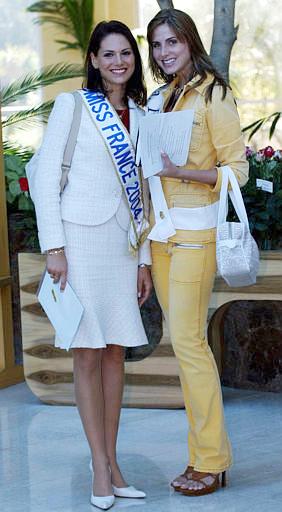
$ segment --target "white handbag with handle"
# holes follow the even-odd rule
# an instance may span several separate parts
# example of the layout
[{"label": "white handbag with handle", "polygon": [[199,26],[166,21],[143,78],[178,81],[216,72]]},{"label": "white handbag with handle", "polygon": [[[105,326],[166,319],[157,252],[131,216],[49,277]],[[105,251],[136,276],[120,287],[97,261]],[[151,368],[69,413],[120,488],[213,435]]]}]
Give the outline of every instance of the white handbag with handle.
[{"label": "white handbag with handle", "polygon": [[[229,166],[222,166],[222,182],[220,196],[218,215],[216,246],[216,255],[218,272],[228,285],[234,287],[248,286],[256,283],[256,278],[259,265],[259,253],[257,245],[250,232],[248,218],[239,186],[236,178],[233,172]],[[240,222],[226,222],[228,212],[228,193]],[[228,189],[229,182],[231,186],[229,192]]]}]

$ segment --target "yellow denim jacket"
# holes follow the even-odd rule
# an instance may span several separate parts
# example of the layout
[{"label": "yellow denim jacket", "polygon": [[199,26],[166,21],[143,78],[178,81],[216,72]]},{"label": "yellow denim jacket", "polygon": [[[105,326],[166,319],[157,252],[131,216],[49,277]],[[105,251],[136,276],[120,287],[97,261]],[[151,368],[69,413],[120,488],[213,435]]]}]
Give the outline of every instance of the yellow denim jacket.
[{"label": "yellow denim jacket", "polygon": [[[203,170],[211,169],[218,165],[218,177],[215,186],[193,182],[186,183],[178,179],[164,177],[161,179],[165,197],[169,208],[174,207],[197,207],[206,206],[218,201],[221,183],[221,175],[220,166],[227,165],[231,167],[237,178],[241,187],[248,181],[248,163],[245,156],[245,146],[240,127],[240,123],[236,105],[231,90],[227,89],[226,97],[222,100],[222,88],[217,85],[213,88],[212,101],[205,104],[205,90],[214,78],[210,75],[201,85],[189,91],[192,84],[199,79],[199,75],[186,84],[172,111],[180,111],[186,109],[195,109],[190,148],[187,162],[183,169]],[[173,242],[190,241],[200,241],[207,242],[215,240],[215,229],[196,231],[180,230],[168,240]],[[163,92],[164,106],[177,82],[175,79]],[[153,225],[154,219],[152,214],[151,220]]]}]

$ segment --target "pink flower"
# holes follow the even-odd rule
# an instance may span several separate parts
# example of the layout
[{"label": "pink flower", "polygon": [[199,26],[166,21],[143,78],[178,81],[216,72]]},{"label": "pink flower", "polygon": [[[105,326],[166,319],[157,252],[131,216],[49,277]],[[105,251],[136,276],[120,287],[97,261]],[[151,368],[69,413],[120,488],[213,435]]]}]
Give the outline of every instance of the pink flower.
[{"label": "pink flower", "polygon": [[261,162],[265,159],[264,152],[263,150],[260,150],[256,153],[255,158],[257,162]]},{"label": "pink flower", "polygon": [[246,151],[246,156],[247,158],[251,157],[254,153],[254,152],[250,146],[246,146],[245,153]]},{"label": "pink flower", "polygon": [[20,187],[23,192],[27,192],[29,190],[28,181],[26,177],[22,177],[18,179],[20,186]]},{"label": "pink flower", "polygon": [[264,150],[264,156],[268,158],[271,158],[274,154],[275,151],[274,151],[273,147],[269,146],[267,146]]}]

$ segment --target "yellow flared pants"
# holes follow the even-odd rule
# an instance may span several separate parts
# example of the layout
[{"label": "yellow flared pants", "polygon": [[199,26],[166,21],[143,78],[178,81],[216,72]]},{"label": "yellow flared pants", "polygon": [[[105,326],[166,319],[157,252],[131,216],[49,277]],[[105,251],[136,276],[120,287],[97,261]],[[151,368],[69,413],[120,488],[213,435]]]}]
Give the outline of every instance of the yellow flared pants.
[{"label": "yellow flared pants", "polygon": [[174,351],[180,365],[180,377],[189,424],[188,444],[189,456],[189,464],[199,471],[218,473],[228,468],[231,464],[231,450],[225,427],[220,383],[216,365],[206,337],[206,325],[208,306],[213,284],[216,267],[214,242],[204,243],[200,242],[165,243],[152,242],[152,275],[157,296],[168,325]]}]

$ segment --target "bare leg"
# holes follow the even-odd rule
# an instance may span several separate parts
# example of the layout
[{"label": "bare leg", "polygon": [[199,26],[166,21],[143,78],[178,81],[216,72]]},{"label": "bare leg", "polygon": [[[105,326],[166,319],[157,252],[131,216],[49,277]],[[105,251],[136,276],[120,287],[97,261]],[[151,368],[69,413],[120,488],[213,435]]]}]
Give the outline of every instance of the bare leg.
[{"label": "bare leg", "polygon": [[74,368],[74,380],[76,401],[84,429],[91,451],[95,478],[93,492],[96,496],[108,496],[113,494],[109,464],[106,447],[104,413],[104,400],[102,380],[102,349],[96,349],[78,348],[73,350]]},{"label": "bare leg", "polygon": [[107,349],[103,350],[102,359],[102,374],[103,388],[105,403],[105,435],[108,458],[111,470],[112,478],[112,483],[117,487],[126,487],[127,484],[122,475],[117,462],[116,449],[117,438],[122,400],[124,381],[124,348],[117,345],[108,345]]}]

